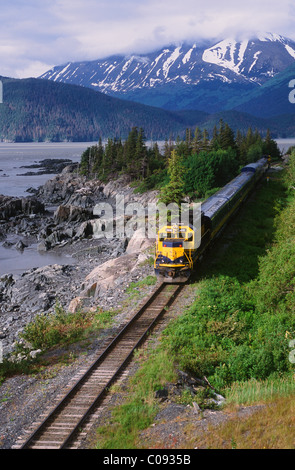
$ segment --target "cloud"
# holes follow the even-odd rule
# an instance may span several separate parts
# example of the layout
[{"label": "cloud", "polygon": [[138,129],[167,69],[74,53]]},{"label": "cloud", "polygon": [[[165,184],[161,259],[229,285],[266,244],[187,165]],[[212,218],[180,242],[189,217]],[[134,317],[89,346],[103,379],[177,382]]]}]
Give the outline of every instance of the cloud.
[{"label": "cloud", "polygon": [[230,36],[242,37],[260,31],[269,31],[288,36],[295,40],[294,22],[295,18],[295,9],[290,0],[248,0],[242,4],[233,0],[205,0],[149,0],[85,0],[12,0],[1,5],[0,16],[0,74],[13,77],[37,76],[55,65],[77,60],[94,60],[114,54],[137,53],[146,53],[174,42],[188,41],[192,42],[204,39],[220,39]]}]

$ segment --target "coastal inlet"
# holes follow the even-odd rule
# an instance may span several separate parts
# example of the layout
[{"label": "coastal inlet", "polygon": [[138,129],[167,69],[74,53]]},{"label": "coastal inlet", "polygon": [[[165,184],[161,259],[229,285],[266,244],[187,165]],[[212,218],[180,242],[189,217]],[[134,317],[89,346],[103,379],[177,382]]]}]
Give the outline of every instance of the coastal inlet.
[{"label": "coastal inlet", "polygon": [[[109,239],[93,237],[93,226],[97,227],[99,220],[93,213],[93,208],[100,200],[114,206],[118,192],[123,195],[126,203],[137,202],[145,206],[156,199],[156,191],[142,195],[134,194],[125,177],[107,184],[99,184],[95,181],[88,181],[77,173],[75,164],[70,164],[31,195],[26,197],[0,196],[0,255],[4,251],[10,254],[10,260],[4,261],[5,270],[0,273],[0,315],[1,319],[0,336],[3,346],[3,355],[9,355],[13,350],[23,328],[39,314],[53,312],[57,302],[68,311],[93,308],[99,306],[106,309],[116,308],[125,297],[125,292],[131,282],[153,275],[153,265],[148,261],[152,255],[155,240],[143,238],[141,231],[135,231],[131,238],[126,237]],[[28,257],[32,265],[23,270],[20,262]],[[39,263],[34,265],[34,260]]]}]

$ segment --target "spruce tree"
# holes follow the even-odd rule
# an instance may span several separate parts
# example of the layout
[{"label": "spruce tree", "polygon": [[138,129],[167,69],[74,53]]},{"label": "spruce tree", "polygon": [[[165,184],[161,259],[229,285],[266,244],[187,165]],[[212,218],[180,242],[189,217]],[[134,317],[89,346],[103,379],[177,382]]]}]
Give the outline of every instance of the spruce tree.
[{"label": "spruce tree", "polygon": [[136,151],[138,134],[138,130],[137,127],[133,127],[128,136],[126,142],[125,140],[124,149],[124,160],[127,174],[132,177],[136,177],[136,172],[137,172],[135,168],[134,162]]},{"label": "spruce tree", "polygon": [[211,146],[213,149],[217,149],[219,145],[219,136],[218,131],[216,125],[214,125],[212,138],[211,142]]},{"label": "spruce tree", "polygon": [[281,153],[276,142],[271,137],[270,131],[271,130],[267,129],[267,133],[265,139],[263,143],[263,150],[264,154],[269,155],[273,158],[279,158],[281,157]]},{"label": "spruce tree", "polygon": [[201,147],[201,132],[198,126],[197,126],[195,130],[194,137],[192,143],[192,149],[193,153],[197,153],[200,151]]},{"label": "spruce tree", "polygon": [[161,190],[159,200],[165,204],[174,203],[180,205],[184,195],[184,174],[185,170],[182,163],[182,158],[177,154],[176,150],[173,150],[170,157],[168,167],[168,173],[170,180],[168,184]]},{"label": "spruce tree", "polygon": [[226,149],[231,148],[235,149],[236,148],[236,144],[233,131],[232,130],[227,123],[223,124],[220,127],[219,144],[221,149],[228,150]]},{"label": "spruce tree", "polygon": [[136,178],[139,178],[143,176],[145,178],[147,174],[148,161],[147,158],[147,150],[144,142],[145,140],[144,132],[142,128],[141,127],[137,135],[136,147],[135,152],[134,159]]},{"label": "spruce tree", "polygon": [[203,150],[207,150],[209,146],[209,135],[207,129],[204,129],[203,134],[202,144],[202,148]]},{"label": "spruce tree", "polygon": [[90,147],[89,147],[82,153],[80,163],[80,173],[85,176],[89,176],[90,170],[90,161],[89,157],[90,153]]},{"label": "spruce tree", "polygon": [[93,166],[92,168],[92,172],[96,177],[99,175],[100,169],[102,162],[104,154],[104,149],[102,144],[102,140],[100,137],[99,142],[95,149],[94,160]]}]

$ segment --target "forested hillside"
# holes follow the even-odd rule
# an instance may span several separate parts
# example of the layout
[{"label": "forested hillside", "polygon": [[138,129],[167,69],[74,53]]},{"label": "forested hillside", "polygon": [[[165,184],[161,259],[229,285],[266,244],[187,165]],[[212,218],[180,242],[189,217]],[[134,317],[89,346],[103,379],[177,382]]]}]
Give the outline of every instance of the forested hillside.
[{"label": "forested hillside", "polygon": [[0,139],[10,140],[19,142],[26,141],[42,141],[46,140],[55,141],[97,141],[100,137],[104,138],[117,136],[125,139],[133,126],[144,126],[149,138],[160,139],[165,135],[183,133],[185,127],[180,117],[167,111],[110,97],[98,92],[78,86],[52,82],[39,79],[24,79],[20,80],[3,78],[3,102],[0,106]]}]

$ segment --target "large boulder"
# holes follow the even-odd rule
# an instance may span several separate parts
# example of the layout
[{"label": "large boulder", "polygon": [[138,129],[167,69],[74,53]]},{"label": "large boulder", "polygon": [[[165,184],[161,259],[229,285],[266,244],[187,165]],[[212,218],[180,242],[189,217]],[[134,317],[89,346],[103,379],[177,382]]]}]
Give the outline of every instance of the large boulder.
[{"label": "large boulder", "polygon": [[134,232],[134,233],[131,238],[126,249],[126,253],[129,254],[139,253],[145,250],[150,247],[154,246],[155,242],[155,239],[151,239],[146,237],[143,229],[139,229]]},{"label": "large boulder", "polygon": [[36,214],[43,214],[45,210],[45,205],[36,198],[31,196],[28,197],[24,197],[21,199],[22,209],[22,213],[27,214],[25,215]]},{"label": "large boulder", "polygon": [[80,296],[83,297],[91,296],[98,297],[100,290],[105,291],[109,288],[113,288],[117,285],[120,285],[122,277],[131,272],[135,268],[137,260],[137,254],[125,254],[117,258],[112,259],[93,269],[89,275],[85,279]]},{"label": "large boulder", "polygon": [[86,180],[84,177],[70,173],[66,173],[64,174],[60,174],[47,181],[45,184],[38,189],[37,195],[43,202],[55,204],[58,203],[66,203],[70,197],[75,191],[83,186]]},{"label": "large boulder", "polygon": [[15,217],[21,214],[27,215],[40,213],[44,213],[45,207],[44,209],[44,204],[39,201],[34,197],[19,198],[7,196],[0,195],[0,219],[8,220],[12,217]]},{"label": "large boulder", "polygon": [[93,212],[92,209],[87,209],[85,208],[72,205],[60,205],[57,209],[54,214],[54,220],[56,223],[69,222],[81,222],[87,220],[92,217]]},{"label": "large boulder", "polygon": [[7,220],[11,217],[13,217],[22,212],[22,203],[21,199],[8,196],[6,196],[0,195],[0,219]]}]

